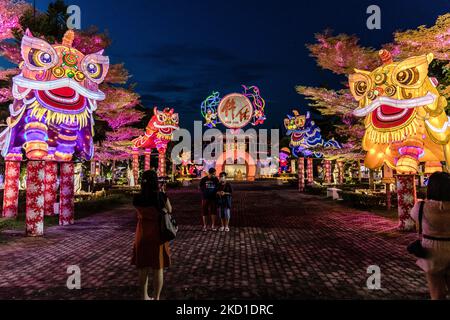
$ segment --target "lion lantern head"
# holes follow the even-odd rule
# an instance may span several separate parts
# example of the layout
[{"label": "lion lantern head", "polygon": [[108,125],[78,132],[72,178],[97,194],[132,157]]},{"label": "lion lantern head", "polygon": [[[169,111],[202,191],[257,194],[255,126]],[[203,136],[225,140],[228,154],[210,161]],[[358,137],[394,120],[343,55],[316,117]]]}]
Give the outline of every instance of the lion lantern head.
[{"label": "lion lantern head", "polygon": [[394,62],[390,53],[385,50],[380,50],[379,55],[382,62],[381,66],[372,71],[367,71],[355,69],[355,73],[349,76],[349,84],[351,93],[359,104],[352,114],[359,117],[365,117],[365,134],[363,140],[363,148],[367,152],[365,160],[366,167],[373,169],[379,168],[385,163],[399,173],[417,173],[419,162],[425,162],[427,172],[442,170],[440,162],[445,159],[449,160],[450,152],[449,143],[450,135],[449,120],[444,110],[447,104],[446,99],[440,95],[437,89],[437,80],[428,76],[428,67],[433,59],[433,54],[411,57],[402,61]]},{"label": "lion lantern head", "polygon": [[8,159],[21,158],[22,148],[25,149],[26,157],[32,160],[43,160],[70,161],[73,156],[89,160],[93,155],[93,113],[97,107],[97,102],[104,99],[106,95],[97,88],[105,79],[109,66],[109,58],[103,55],[103,50],[96,53],[85,55],[71,46],[75,35],[72,30],[67,31],[61,44],[50,45],[47,41],[34,37],[28,29],[22,38],[21,47],[21,53],[23,61],[20,65],[21,73],[13,78],[13,90],[14,102],[10,106],[10,116],[7,121],[8,127],[1,135],[3,146],[3,155]]},{"label": "lion lantern head", "polygon": [[157,107],[154,107],[153,112],[154,113],[147,126],[145,134],[132,140],[133,148],[135,151],[140,148],[152,149],[156,148],[159,153],[165,153],[168,144],[172,139],[174,131],[179,129],[179,117],[178,113],[175,113],[173,108],[165,108],[160,112]]}]

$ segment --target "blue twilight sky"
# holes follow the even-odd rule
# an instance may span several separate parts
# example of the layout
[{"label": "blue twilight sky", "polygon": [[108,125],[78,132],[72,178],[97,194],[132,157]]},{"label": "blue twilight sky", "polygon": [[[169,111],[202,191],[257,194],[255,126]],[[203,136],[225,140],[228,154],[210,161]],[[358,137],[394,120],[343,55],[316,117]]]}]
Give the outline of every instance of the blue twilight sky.
[{"label": "blue twilight sky", "polygon": [[[360,37],[362,45],[377,48],[383,43],[390,42],[394,31],[433,24],[437,16],[450,11],[450,1],[399,0],[379,1],[374,0],[334,1],[292,1],[184,0],[130,0],[126,1],[88,0],[66,0],[66,4],[80,5],[82,16],[82,29],[94,24],[101,30],[107,30],[113,42],[106,52],[113,63],[123,62],[132,75],[131,82],[136,83],[144,105],[150,107],[155,105],[175,107],[180,114],[181,126],[191,128],[194,120],[201,120],[199,103],[214,90],[220,91],[222,95],[235,91],[240,91],[240,84],[257,85],[266,101],[267,121],[266,128],[279,127],[285,115],[294,107],[305,110],[306,102],[294,90],[295,85],[326,86],[338,88],[344,79],[316,66],[314,59],[310,57],[304,44],[314,42],[314,33],[330,28],[336,33],[355,34]],[[367,30],[366,25],[366,9],[372,3],[381,7],[381,30]],[[37,9],[45,10],[50,1],[36,0]]]}]

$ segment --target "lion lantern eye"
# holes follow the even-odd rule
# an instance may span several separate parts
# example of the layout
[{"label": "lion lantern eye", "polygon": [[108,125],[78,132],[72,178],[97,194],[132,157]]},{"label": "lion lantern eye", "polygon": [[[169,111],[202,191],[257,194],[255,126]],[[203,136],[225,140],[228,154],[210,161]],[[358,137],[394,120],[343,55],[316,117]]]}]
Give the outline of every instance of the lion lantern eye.
[{"label": "lion lantern eye", "polygon": [[365,94],[368,88],[367,85],[368,84],[364,81],[357,81],[354,85],[354,90],[357,95],[361,96]]},{"label": "lion lantern eye", "polygon": [[87,77],[93,82],[98,84],[102,82],[105,78],[109,68],[109,58],[101,54],[102,52],[99,53],[91,54],[84,57],[81,63],[81,70],[84,74]]},{"label": "lion lantern eye", "polygon": [[51,54],[48,53],[37,49],[32,49],[29,51],[28,58],[28,62],[35,67],[40,67],[38,68],[49,66],[52,62],[52,58]]},{"label": "lion lantern eye", "polygon": [[161,122],[165,122],[166,120],[166,116],[163,114],[159,114],[158,117],[158,121]]},{"label": "lion lantern eye", "polygon": [[102,66],[96,63],[88,63],[86,67],[86,70],[91,78],[97,79],[100,78],[100,77],[102,73]]},{"label": "lion lantern eye", "polygon": [[417,83],[419,79],[419,73],[416,67],[412,68],[411,68],[398,72],[396,76],[396,80],[402,85],[413,85]]}]

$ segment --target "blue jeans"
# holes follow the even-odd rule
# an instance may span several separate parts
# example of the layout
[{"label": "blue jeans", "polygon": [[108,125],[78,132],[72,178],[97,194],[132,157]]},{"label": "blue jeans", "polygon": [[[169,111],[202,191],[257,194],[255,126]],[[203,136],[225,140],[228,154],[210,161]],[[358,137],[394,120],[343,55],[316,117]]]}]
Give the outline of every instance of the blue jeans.
[{"label": "blue jeans", "polygon": [[218,212],[219,218],[224,219],[228,219],[229,221],[231,214],[231,196],[224,196],[218,198],[218,204],[217,202],[218,208]]}]

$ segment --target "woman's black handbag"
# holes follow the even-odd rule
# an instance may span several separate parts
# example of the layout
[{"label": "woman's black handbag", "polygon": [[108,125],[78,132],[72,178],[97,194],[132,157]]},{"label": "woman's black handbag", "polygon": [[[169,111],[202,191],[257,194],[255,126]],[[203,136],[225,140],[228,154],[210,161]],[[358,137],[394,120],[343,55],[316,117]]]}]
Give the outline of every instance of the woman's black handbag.
[{"label": "woman's black handbag", "polygon": [[160,222],[160,236],[161,240],[163,243],[174,240],[176,238],[177,230],[178,232],[178,227],[175,218],[169,213],[164,209],[162,211],[161,209]]},{"label": "woman's black handbag", "polygon": [[161,243],[169,242],[175,239],[177,234],[178,228],[175,218],[168,212],[166,208],[166,204],[168,200],[166,194],[162,192],[159,192],[157,202],[158,200],[158,206],[160,214],[159,216],[160,228],[160,237]]},{"label": "woman's black handbag", "polygon": [[[422,246],[422,241],[423,240],[419,239],[411,243],[407,246],[407,251],[411,254],[412,254],[418,258],[426,258],[429,256],[429,252]],[[418,218],[419,226],[419,233],[418,231],[419,236],[422,236],[422,225],[423,215],[424,201],[421,201],[419,209],[419,214]]]}]

